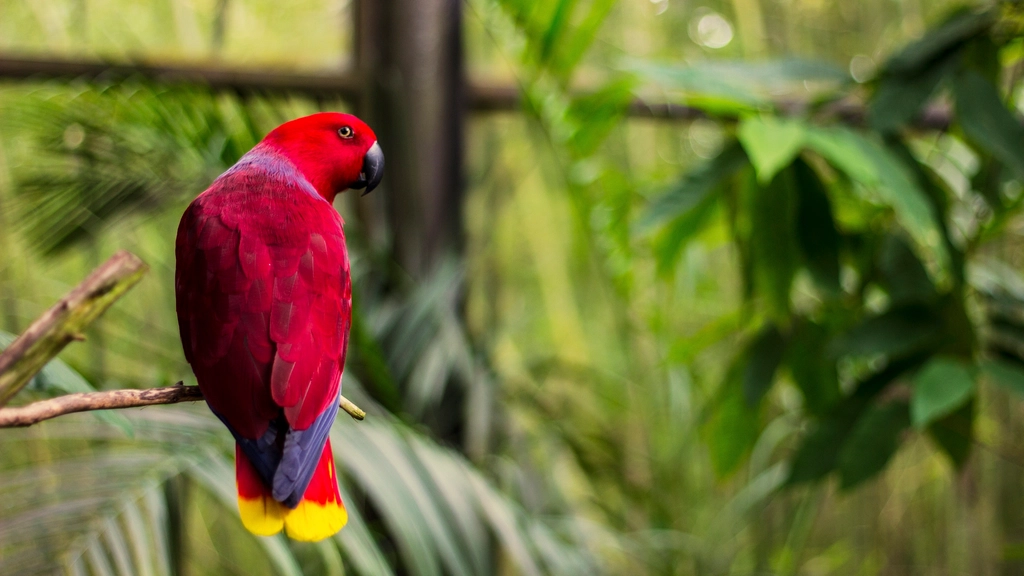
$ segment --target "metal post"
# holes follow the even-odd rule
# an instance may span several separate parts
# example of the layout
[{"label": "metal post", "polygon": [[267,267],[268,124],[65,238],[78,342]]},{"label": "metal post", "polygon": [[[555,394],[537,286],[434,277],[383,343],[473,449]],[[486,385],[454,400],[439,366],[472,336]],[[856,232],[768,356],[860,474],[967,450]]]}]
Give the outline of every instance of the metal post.
[{"label": "metal post", "polygon": [[460,0],[358,0],[356,4],[356,65],[364,90],[357,110],[375,129],[388,161],[385,194],[381,195],[394,254],[402,267],[416,278],[431,270],[443,255],[460,251],[462,243],[462,205],[463,117],[465,105],[461,33],[462,9]]}]

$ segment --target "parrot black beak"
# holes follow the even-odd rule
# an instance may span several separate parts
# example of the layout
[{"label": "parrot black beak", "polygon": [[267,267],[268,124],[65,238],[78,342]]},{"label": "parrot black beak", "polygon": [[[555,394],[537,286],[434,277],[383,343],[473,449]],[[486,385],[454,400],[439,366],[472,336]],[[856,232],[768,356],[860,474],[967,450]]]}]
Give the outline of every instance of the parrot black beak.
[{"label": "parrot black beak", "polygon": [[382,150],[378,143],[374,142],[364,157],[363,168],[358,181],[352,184],[350,188],[359,189],[365,188],[364,196],[377,187],[383,176],[385,162]]}]

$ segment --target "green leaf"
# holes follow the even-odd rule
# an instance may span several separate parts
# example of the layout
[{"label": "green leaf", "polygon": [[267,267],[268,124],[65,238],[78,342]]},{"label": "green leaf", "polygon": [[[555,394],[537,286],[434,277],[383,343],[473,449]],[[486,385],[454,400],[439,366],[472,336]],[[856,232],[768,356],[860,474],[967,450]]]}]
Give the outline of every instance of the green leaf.
[{"label": "green leaf", "polygon": [[961,63],[964,68],[976,71],[990,84],[999,85],[1002,68],[1000,57],[1000,46],[990,33],[975,37],[966,44],[962,52]]},{"label": "green leaf", "polygon": [[957,49],[970,39],[983,33],[990,28],[995,21],[995,11],[974,12],[962,11],[952,16],[941,25],[931,30],[919,40],[910,44],[888,60],[883,73],[890,75],[912,75],[931,65],[938,59]]},{"label": "green leaf", "polygon": [[883,354],[891,358],[906,356],[935,346],[942,341],[942,322],[929,309],[919,306],[896,307],[878,316],[870,317],[835,339],[828,348],[836,355],[865,356]]},{"label": "green leaf", "polygon": [[1024,397],[1024,368],[1015,363],[1001,360],[984,360],[980,365],[983,374],[987,377],[994,383],[1019,396]]},{"label": "green leaf", "polygon": [[931,256],[931,260],[927,262],[929,274],[935,280],[944,282],[949,277],[950,257],[943,242],[939,223],[926,194],[918,185],[911,172],[882,145],[875,140],[844,128],[818,128],[810,132],[807,139],[808,146],[821,155],[831,164],[867,189],[875,192],[881,202],[891,207],[898,221],[913,239],[921,255]]},{"label": "green leaf", "polygon": [[767,90],[779,90],[791,85],[801,85],[805,82],[832,82],[839,83],[851,81],[846,70],[827,61],[793,57],[758,61],[740,60],[724,60],[702,61],[686,67],[691,70],[700,70],[708,77],[718,77],[734,81],[748,90],[755,90],[761,88]]},{"label": "green leaf", "polygon": [[998,215],[1006,208],[1006,203],[1002,193],[1003,185],[1009,175],[1003,164],[996,159],[989,153],[980,155],[981,164],[978,170],[970,179],[970,188],[977,191],[985,200],[989,208]]},{"label": "green leaf", "polygon": [[[852,393],[834,409],[820,419],[812,430],[805,438],[792,460],[791,473],[787,484],[792,485],[818,480],[839,466],[847,442],[855,428],[861,428],[872,401],[898,378],[921,364],[922,360],[919,356],[891,361],[880,371],[871,375],[857,383]],[[853,450],[863,452],[866,431],[861,431],[860,448]],[[903,418],[909,423],[906,404],[902,404]],[[846,464],[848,471],[856,467],[856,461]],[[870,465],[872,457],[870,453],[863,461]],[[871,427],[870,420],[866,425]],[[884,461],[879,468],[884,467]]]},{"label": "green leaf", "polygon": [[838,83],[849,82],[851,78],[847,70],[828,61],[796,57],[785,57],[760,61],[739,60],[703,62],[698,66],[706,66],[719,73],[757,83],[770,89],[774,89],[793,84],[802,84],[806,82],[833,82]]},{"label": "green leaf", "polygon": [[684,91],[692,104],[693,97],[714,99],[722,102],[727,108],[754,109],[768,102],[767,98],[747,88],[742,81],[724,76],[706,67],[681,67],[631,59],[625,62],[624,69],[656,83],[661,87]]},{"label": "green leaf", "polygon": [[718,204],[719,196],[712,194],[708,194],[695,206],[688,210],[666,225],[663,231],[657,235],[653,243],[653,250],[657,263],[658,274],[666,275],[671,271],[684,246],[710,222]]},{"label": "green leaf", "polygon": [[787,89],[803,88],[805,81],[835,85],[851,81],[849,75],[844,69],[827,62],[797,58],[788,58],[756,62],[733,60],[718,60],[683,66],[658,63],[631,58],[623,61],[622,68],[666,88],[680,90],[686,93],[688,101],[693,104],[705,99],[734,104],[732,111],[750,107],[755,108],[771,103],[771,96]]},{"label": "green leaf", "polygon": [[980,74],[972,70],[966,70],[954,77],[954,92],[956,100],[957,121],[968,137],[977,145],[988,152],[1013,171],[1018,178],[1024,178],[1024,128],[1006,106],[995,87]]},{"label": "green leaf", "polygon": [[908,405],[903,402],[898,401],[868,409],[858,420],[839,454],[838,465],[840,484],[843,489],[849,489],[879,473],[886,465],[898,448],[901,434],[910,424]]},{"label": "green leaf", "polygon": [[952,413],[932,423],[928,428],[928,433],[937,444],[950,458],[955,466],[959,469],[966,463],[971,451],[973,436],[972,430],[974,418],[974,410],[975,400],[971,399]]},{"label": "green leaf", "polygon": [[568,113],[577,129],[572,135],[572,144],[580,156],[588,156],[594,153],[598,146],[604,142],[611,130],[620,125],[622,117],[633,98],[633,79],[623,78],[608,83],[598,90],[574,99],[569,108]]},{"label": "green leaf", "polygon": [[[551,62],[551,68],[559,76],[563,83],[567,83],[571,78],[574,71],[578,69],[579,62],[585,56],[610,12],[616,5],[616,0],[597,0],[588,3],[589,9],[583,17],[568,15],[568,23],[567,32],[554,40],[554,57]],[[580,4],[575,0],[566,0],[562,3],[574,8]]]},{"label": "green leaf", "polygon": [[[926,194],[918,186],[911,173],[884,148],[874,141],[864,138],[863,142],[869,155],[875,163],[881,179],[877,191],[883,202],[892,207],[897,219],[915,241],[922,253],[930,255],[934,258],[936,266],[942,274],[946,274],[950,265],[949,256],[941,239],[940,227]],[[940,276],[938,271],[931,276]]]},{"label": "green leaf", "polygon": [[786,362],[794,381],[803,394],[806,408],[811,414],[822,414],[834,407],[841,398],[835,362],[826,352],[829,333],[823,326],[812,322],[803,322],[797,326],[790,340],[786,355]]},{"label": "green leaf", "polygon": [[926,68],[918,74],[910,75],[883,75],[869,105],[869,117],[872,128],[881,132],[894,132],[911,121],[925,103],[930,99],[945,76],[952,70],[955,59],[950,56]]},{"label": "green leaf", "polygon": [[641,218],[638,227],[641,231],[645,231],[667,220],[675,218],[690,211],[699,204],[720,184],[747,164],[747,158],[738,142],[733,141],[724,147],[719,155],[685,174],[679,182],[653,201]]},{"label": "green leaf", "polygon": [[854,181],[870,187],[876,186],[880,180],[879,171],[871,157],[865,151],[862,141],[863,137],[848,128],[838,127],[831,127],[827,128],[808,126],[806,130],[805,140],[808,147],[822,156],[834,167],[847,175]]},{"label": "green leaf", "polygon": [[878,267],[882,282],[889,295],[892,305],[896,306],[904,304],[926,303],[935,299],[937,295],[936,291],[928,276],[924,266],[900,236],[891,234],[885,237],[880,251]]},{"label": "green leaf", "polygon": [[835,293],[840,292],[839,271],[839,235],[825,188],[814,170],[805,162],[798,158],[794,164],[794,170],[798,203],[796,228],[799,247],[807,267],[815,281],[825,290]]},{"label": "green leaf", "polygon": [[730,369],[723,386],[723,392],[702,428],[702,434],[708,446],[713,469],[718,477],[723,478],[733,473],[756,442],[759,430],[758,421],[758,412],[750,407],[745,400],[742,379],[742,362],[735,362]]},{"label": "green leaf", "polygon": [[980,13],[962,12],[949,19],[945,24],[930,31],[925,37],[909,46],[889,61],[883,71],[880,83],[870,105],[871,126],[882,132],[891,132],[908,123],[959,61],[965,45],[969,47],[967,61],[980,63],[983,68],[990,68],[995,56],[991,40],[981,34],[987,30],[994,20],[991,12]]},{"label": "green leaf", "polygon": [[769,183],[779,171],[793,162],[803,146],[805,139],[804,123],[798,121],[778,118],[773,116],[755,116],[743,119],[738,127],[737,135],[753,165],[760,183],[765,184]]},{"label": "green leaf", "polygon": [[775,325],[771,324],[762,329],[749,346],[745,353],[745,363],[743,375],[743,387],[744,397],[749,407],[756,407],[772,385],[777,368],[781,362],[786,349],[786,341]]},{"label": "green leaf", "polygon": [[804,437],[799,447],[791,460],[790,475],[786,483],[790,486],[820,480],[834,470],[838,464],[840,449],[852,430],[860,411],[848,405],[846,410],[840,410],[836,413],[820,419]]},{"label": "green leaf", "polygon": [[759,187],[754,190],[750,205],[752,261],[755,287],[765,299],[771,316],[779,321],[786,321],[789,314],[790,292],[794,275],[799,264],[799,249],[796,242],[796,202],[793,171],[788,170],[777,175],[767,187]]},{"label": "green leaf", "polygon": [[[956,196],[940,176],[930,167],[917,159],[903,140],[889,137],[886,141],[886,151],[895,162],[906,169],[916,185],[925,195],[935,219],[938,244],[941,248],[941,252],[929,253],[926,246],[917,246],[916,253],[938,291],[946,291],[951,285],[950,280],[960,283],[964,283],[964,256],[951,239],[948,228],[944,219],[950,212],[950,199]],[[942,269],[937,268],[941,263]]]},{"label": "green leaf", "polygon": [[556,0],[550,4],[554,6],[554,12],[540,38],[538,45],[539,59],[543,64],[551,60],[559,42],[570,28],[572,14],[575,4],[574,0]]},{"label": "green leaf", "polygon": [[914,390],[911,403],[912,421],[916,427],[922,428],[939,419],[952,413],[970,399],[975,393],[974,377],[969,366],[961,361],[948,358],[934,358],[920,370],[914,379]]}]

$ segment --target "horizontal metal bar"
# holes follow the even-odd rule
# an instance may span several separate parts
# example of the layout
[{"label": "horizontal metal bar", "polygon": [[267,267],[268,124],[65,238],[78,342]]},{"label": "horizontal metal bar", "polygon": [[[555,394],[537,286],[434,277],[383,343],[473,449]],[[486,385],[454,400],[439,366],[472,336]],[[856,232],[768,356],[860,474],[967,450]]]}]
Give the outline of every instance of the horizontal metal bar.
[{"label": "horizontal metal bar", "polygon": [[[297,73],[269,70],[250,70],[210,66],[106,62],[94,60],[19,58],[0,55],[0,78],[24,81],[54,79],[81,79],[91,81],[115,81],[135,77],[163,83],[197,83],[218,91],[230,91],[238,93],[295,93],[319,98],[336,97],[355,102],[362,91],[363,83],[357,75],[350,73]],[[517,111],[521,109],[520,87],[511,84],[477,83],[470,81],[467,88],[468,104],[471,111],[478,113]],[[697,108],[670,102],[652,102],[636,98],[629,106],[627,112],[632,117],[685,121],[706,117],[706,113]],[[840,101],[827,106],[818,112],[846,124],[863,125],[867,115],[864,105],[858,102]],[[948,106],[934,105],[926,108],[913,124],[915,128],[929,130],[944,130],[950,125],[951,111]],[[797,101],[779,103],[777,107],[785,113],[798,114],[806,110],[806,103]]]},{"label": "horizontal metal bar", "polygon": [[281,92],[298,93],[315,96],[339,96],[346,99],[355,98],[360,92],[359,82],[354,76],[347,74],[315,74],[224,68],[207,66],[134,63],[120,63],[84,60],[58,59],[31,59],[0,56],[0,78],[20,80],[73,79],[118,81],[133,77],[166,83],[198,83],[219,91],[223,90],[241,92]]}]

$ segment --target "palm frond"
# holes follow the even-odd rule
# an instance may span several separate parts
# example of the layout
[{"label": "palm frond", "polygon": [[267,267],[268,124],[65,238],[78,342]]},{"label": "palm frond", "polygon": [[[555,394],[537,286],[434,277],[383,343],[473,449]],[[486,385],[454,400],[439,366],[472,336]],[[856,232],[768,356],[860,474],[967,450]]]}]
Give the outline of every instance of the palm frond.
[{"label": "palm frond", "polygon": [[46,85],[27,93],[7,96],[0,104],[4,112],[6,137],[26,141],[29,146],[17,146],[13,173],[15,194],[12,203],[20,230],[43,252],[52,254],[99,233],[105,227],[135,213],[153,213],[197,194],[209,181],[260,140],[262,134],[285,119],[283,106],[260,107],[258,101],[242,103],[230,97],[221,97],[199,87],[156,87],[150,84],[128,81],[108,86],[86,86],[72,93],[62,86]]},{"label": "palm frond", "polygon": [[[0,484],[6,497],[0,508],[0,574],[76,573],[91,574],[167,574],[170,540],[164,483],[178,476],[188,477],[220,503],[222,510],[214,515],[237,523],[230,436],[203,406],[136,409],[126,414],[135,437],[129,439],[115,429],[85,415],[74,415],[33,428],[5,433],[0,442],[27,450],[0,450]],[[596,573],[596,561],[580,561],[578,570],[566,571],[564,559],[577,556],[580,543],[571,541],[539,519],[531,517],[498,490],[456,452],[442,447],[386,415],[377,415],[362,424],[339,419],[332,434],[351,523],[333,541],[346,563],[360,574],[385,574],[401,569],[413,574],[475,574],[495,572],[503,557],[521,574],[568,573]],[[295,550],[280,537],[255,539],[277,573],[302,574]],[[393,542],[398,557],[389,551]]]}]

